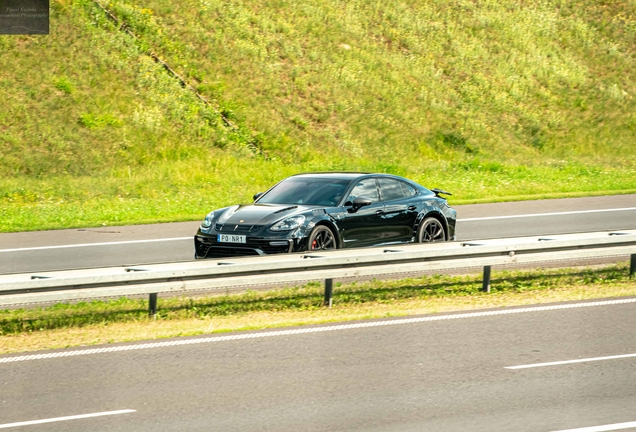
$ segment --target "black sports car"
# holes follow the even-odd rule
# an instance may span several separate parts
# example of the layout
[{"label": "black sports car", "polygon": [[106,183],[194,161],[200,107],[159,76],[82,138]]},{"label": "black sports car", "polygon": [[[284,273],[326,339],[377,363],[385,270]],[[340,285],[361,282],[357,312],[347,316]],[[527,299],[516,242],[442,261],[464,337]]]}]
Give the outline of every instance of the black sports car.
[{"label": "black sports car", "polygon": [[455,239],[456,213],[440,195],[450,193],[437,189],[430,190],[412,181],[394,175],[361,173],[310,173],[296,175],[282,180],[266,192],[255,194],[253,204],[232,206],[212,211],[207,215],[194,238],[195,248],[195,258],[205,258],[250,255],[258,255],[381,245],[415,242],[435,242]]}]

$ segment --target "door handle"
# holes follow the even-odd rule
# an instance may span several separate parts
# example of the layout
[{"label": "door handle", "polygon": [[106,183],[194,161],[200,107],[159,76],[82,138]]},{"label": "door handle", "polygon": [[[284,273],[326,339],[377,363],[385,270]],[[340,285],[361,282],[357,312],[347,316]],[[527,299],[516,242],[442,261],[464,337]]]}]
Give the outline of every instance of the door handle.
[{"label": "door handle", "polygon": [[408,207],[408,210],[412,211],[417,209],[417,206],[413,205],[412,205]]},{"label": "door handle", "polygon": [[379,215],[383,215],[385,212],[382,210],[377,210],[375,213]]}]

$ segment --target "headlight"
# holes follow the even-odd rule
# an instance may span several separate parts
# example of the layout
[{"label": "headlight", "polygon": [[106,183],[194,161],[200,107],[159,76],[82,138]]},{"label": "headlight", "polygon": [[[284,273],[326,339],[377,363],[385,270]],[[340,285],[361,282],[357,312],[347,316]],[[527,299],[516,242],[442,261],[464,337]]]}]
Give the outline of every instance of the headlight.
[{"label": "headlight", "polygon": [[215,212],[213,211],[206,216],[204,220],[201,224],[201,227],[205,228],[209,228],[212,225],[214,217]]},{"label": "headlight", "polygon": [[305,216],[300,215],[298,216],[293,216],[283,220],[277,223],[273,226],[271,228],[272,231],[287,231],[295,229],[299,227],[305,220]]}]

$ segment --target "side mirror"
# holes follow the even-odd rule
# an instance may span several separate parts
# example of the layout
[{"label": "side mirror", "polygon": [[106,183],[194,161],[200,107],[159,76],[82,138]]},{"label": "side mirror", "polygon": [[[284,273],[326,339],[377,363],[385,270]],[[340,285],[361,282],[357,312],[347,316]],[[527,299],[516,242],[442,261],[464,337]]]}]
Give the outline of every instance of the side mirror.
[{"label": "side mirror", "polygon": [[255,201],[259,198],[264,194],[264,192],[261,192],[257,193],[253,196],[253,200]]},{"label": "side mirror", "polygon": [[352,208],[347,210],[349,213],[353,213],[360,209],[362,207],[367,206],[372,204],[372,200],[368,198],[364,197],[356,197],[352,203],[349,199],[344,205],[347,206],[351,206]]},{"label": "side mirror", "polygon": [[356,197],[353,202],[353,207],[355,208],[359,208],[370,205],[372,204],[372,200],[368,198],[364,197]]}]

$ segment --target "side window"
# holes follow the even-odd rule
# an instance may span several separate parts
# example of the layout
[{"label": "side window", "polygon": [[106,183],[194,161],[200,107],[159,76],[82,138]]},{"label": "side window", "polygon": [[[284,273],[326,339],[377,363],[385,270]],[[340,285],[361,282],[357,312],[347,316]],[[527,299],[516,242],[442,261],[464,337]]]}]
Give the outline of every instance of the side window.
[{"label": "side window", "polygon": [[384,178],[379,178],[379,182],[382,193],[383,199],[385,201],[389,201],[403,198],[402,190],[400,186],[400,182],[392,179]]},{"label": "side window", "polygon": [[417,190],[413,187],[403,182],[400,182],[402,189],[405,198],[409,198],[414,196],[417,194]]},{"label": "side window", "polygon": [[352,202],[357,197],[365,197],[370,199],[374,202],[379,202],[379,197],[375,181],[375,179],[371,178],[369,179],[365,179],[357,183],[350,194],[347,200]]},{"label": "side window", "polygon": [[412,187],[405,183],[394,179],[384,178],[380,178],[379,181],[382,194],[384,201],[390,201],[392,200],[410,198],[416,194],[416,190]]}]

